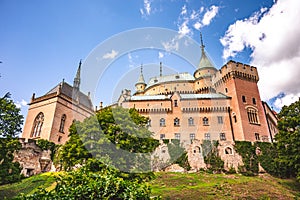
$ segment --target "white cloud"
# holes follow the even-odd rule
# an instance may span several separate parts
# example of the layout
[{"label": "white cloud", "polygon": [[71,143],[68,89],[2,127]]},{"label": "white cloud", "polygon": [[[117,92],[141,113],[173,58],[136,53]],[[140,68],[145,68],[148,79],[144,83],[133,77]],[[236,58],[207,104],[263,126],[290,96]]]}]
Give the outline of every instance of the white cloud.
[{"label": "white cloud", "polygon": [[171,40],[166,42],[162,42],[162,46],[163,46],[165,50],[169,52],[175,50],[173,51],[178,51],[179,49],[179,45],[178,38],[174,37],[176,38],[174,38]]},{"label": "white cloud", "polygon": [[203,26],[207,26],[211,23],[212,19],[216,16],[219,10],[219,6],[212,5],[203,15],[204,9],[204,7],[201,7],[197,10],[195,10],[189,11],[186,5],[184,5],[181,9],[181,11],[178,20],[178,30],[179,34],[184,35],[192,35],[193,33],[191,28],[190,27],[190,23],[195,30],[200,30]]},{"label": "white cloud", "polygon": [[284,105],[289,105],[297,101],[297,99],[298,101],[300,97],[300,93],[296,94],[292,94],[286,95],[282,97],[276,99],[274,103],[274,105],[277,109],[281,109]]},{"label": "white cloud", "polygon": [[212,5],[209,10],[205,13],[202,20],[202,24],[205,26],[209,25],[210,24],[212,19],[216,16],[219,10],[219,7],[218,7],[214,5]]},{"label": "white cloud", "polygon": [[20,101],[16,101],[15,104],[17,108],[21,108],[22,107],[27,106],[28,103],[23,99]]},{"label": "white cloud", "polygon": [[140,12],[143,18],[144,17],[148,16],[150,15],[152,10],[151,5],[151,1],[149,0],[144,0],[143,3],[143,8],[140,8]]},{"label": "white cloud", "polygon": [[118,54],[118,52],[114,50],[112,50],[112,51],[107,53],[102,56],[103,59],[114,59]]},{"label": "white cloud", "polygon": [[164,53],[159,51],[158,53],[159,55],[158,54],[159,59],[163,58],[164,57]]},{"label": "white cloud", "polygon": [[291,99],[293,100],[300,94],[300,81],[299,77],[300,71],[300,42],[299,38],[300,32],[300,26],[298,26],[300,19],[300,13],[296,8],[300,8],[300,1],[296,0],[279,0],[269,9],[263,8],[246,19],[237,21],[233,24],[229,26],[224,36],[220,40],[224,47],[223,54],[223,58],[226,60],[231,57],[235,56],[246,48],[250,48],[252,50],[251,59],[252,59],[251,64],[258,67],[260,77],[261,77],[259,82],[260,92],[263,100],[267,100],[281,93],[285,93],[286,97],[279,99],[276,104],[279,106],[290,102],[285,99]]}]

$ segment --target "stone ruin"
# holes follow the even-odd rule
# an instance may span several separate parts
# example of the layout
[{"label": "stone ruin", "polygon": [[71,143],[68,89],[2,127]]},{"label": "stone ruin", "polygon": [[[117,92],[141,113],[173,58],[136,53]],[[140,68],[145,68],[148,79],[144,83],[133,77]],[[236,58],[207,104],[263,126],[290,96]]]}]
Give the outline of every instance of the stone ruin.
[{"label": "stone ruin", "polygon": [[52,164],[51,155],[51,151],[49,150],[43,150],[39,147],[36,145],[36,141],[31,139],[25,140],[25,138],[19,138],[19,142],[20,142],[22,146],[20,150],[14,152],[14,162],[19,162],[21,167],[22,167],[21,174],[22,174],[26,177],[27,177],[41,173],[50,171],[51,169]]}]

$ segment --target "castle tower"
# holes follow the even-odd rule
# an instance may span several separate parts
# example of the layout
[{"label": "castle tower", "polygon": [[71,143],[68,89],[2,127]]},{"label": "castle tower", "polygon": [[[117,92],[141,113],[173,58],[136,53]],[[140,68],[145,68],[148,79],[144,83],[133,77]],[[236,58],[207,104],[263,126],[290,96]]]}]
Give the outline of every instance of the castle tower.
[{"label": "castle tower", "polygon": [[89,96],[84,94],[79,90],[80,84],[80,76],[81,60],[72,86],[65,82],[64,80],[55,86],[55,87],[45,94],[39,97],[37,97],[33,94],[30,102],[27,116],[22,135],[23,138],[28,139],[45,139],[53,142],[57,144],[64,144],[68,139],[68,132],[70,127],[74,120],[82,121],[86,118],[94,114],[93,107],[91,100]]},{"label": "castle tower", "polygon": [[264,110],[260,96],[257,84],[259,80],[257,69],[255,67],[232,61],[230,61],[222,67],[216,74],[213,78],[213,81],[217,92],[219,92],[231,97],[231,109],[230,113],[232,122],[232,127],[235,140],[244,141],[271,141],[268,128]]},{"label": "castle tower", "polygon": [[146,85],[143,75],[143,67],[141,64],[141,70],[139,78],[136,84],[135,85],[137,94],[138,93],[143,93],[145,89]]},{"label": "castle tower", "polygon": [[214,89],[212,87],[212,75],[214,75],[215,74],[217,70],[214,66],[209,58],[206,54],[204,49],[205,47],[203,43],[202,36],[201,32],[200,34],[201,46],[201,53],[202,53],[199,64],[195,72],[194,71],[195,83],[194,87],[197,94],[198,93],[209,93],[214,91]]}]

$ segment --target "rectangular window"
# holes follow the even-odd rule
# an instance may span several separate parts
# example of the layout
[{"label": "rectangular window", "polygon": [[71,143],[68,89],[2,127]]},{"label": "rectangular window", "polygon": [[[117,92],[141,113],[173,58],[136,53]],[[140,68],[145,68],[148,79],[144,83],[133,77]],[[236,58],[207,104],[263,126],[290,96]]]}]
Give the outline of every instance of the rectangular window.
[{"label": "rectangular window", "polygon": [[188,125],[190,126],[194,126],[194,120],[191,116],[188,120]]},{"label": "rectangular window", "polygon": [[237,122],[237,118],[235,114],[233,117],[235,124]]},{"label": "rectangular window", "polygon": [[254,98],[252,98],[253,104],[256,105],[256,99]]},{"label": "rectangular window", "polygon": [[165,139],[165,134],[160,134],[160,139],[162,139],[160,140]]},{"label": "rectangular window", "polygon": [[246,97],[244,96],[242,96],[242,102],[245,103],[246,103]]},{"label": "rectangular window", "polygon": [[180,133],[175,133],[175,139],[180,140]]},{"label": "rectangular window", "polygon": [[174,120],[174,126],[180,126],[180,120],[176,117]]},{"label": "rectangular window", "polygon": [[210,133],[205,133],[204,138],[204,140],[210,140]]},{"label": "rectangular window", "polygon": [[218,124],[223,124],[223,117],[222,116],[218,116]]},{"label": "rectangular window", "polygon": [[256,141],[260,141],[260,137],[259,133],[255,133],[255,139]]},{"label": "rectangular window", "polygon": [[226,138],[225,133],[220,133],[220,140],[222,141],[226,141]]},{"label": "rectangular window", "polygon": [[176,100],[174,100],[174,107],[178,107],[178,101]]},{"label": "rectangular window", "polygon": [[195,138],[195,133],[190,133],[190,140],[194,140]]}]

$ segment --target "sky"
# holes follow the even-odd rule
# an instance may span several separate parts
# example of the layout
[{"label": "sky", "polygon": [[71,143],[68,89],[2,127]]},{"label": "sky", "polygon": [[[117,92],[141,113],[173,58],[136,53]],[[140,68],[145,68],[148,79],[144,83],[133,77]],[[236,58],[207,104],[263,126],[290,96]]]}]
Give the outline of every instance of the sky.
[{"label": "sky", "polygon": [[[115,101],[123,88],[134,90],[134,85],[138,78],[140,70],[142,64],[146,83],[151,76],[159,75],[159,63],[163,62],[163,74],[183,72],[193,73],[201,55],[200,50],[200,31],[202,34],[206,52],[219,70],[230,59],[257,67],[260,76],[259,87],[262,100],[269,102],[270,106],[279,111],[283,105],[288,105],[300,98],[300,22],[300,0],[155,0],[42,0],[0,0],[0,97],[10,92],[14,101],[21,109],[21,113],[26,116],[30,99],[34,92],[37,96],[42,96],[64,79],[68,83],[72,84],[80,60],[82,59],[82,89],[85,93],[91,92],[94,105],[98,105],[101,100],[106,106]],[[191,48],[187,52],[181,47],[185,46],[177,41],[186,37],[185,44],[191,44]],[[90,66],[92,59],[97,60],[98,66]],[[152,43],[145,42],[148,35],[151,39]],[[140,43],[140,37],[145,37],[144,43]],[[87,88],[87,82],[93,85]]]}]

